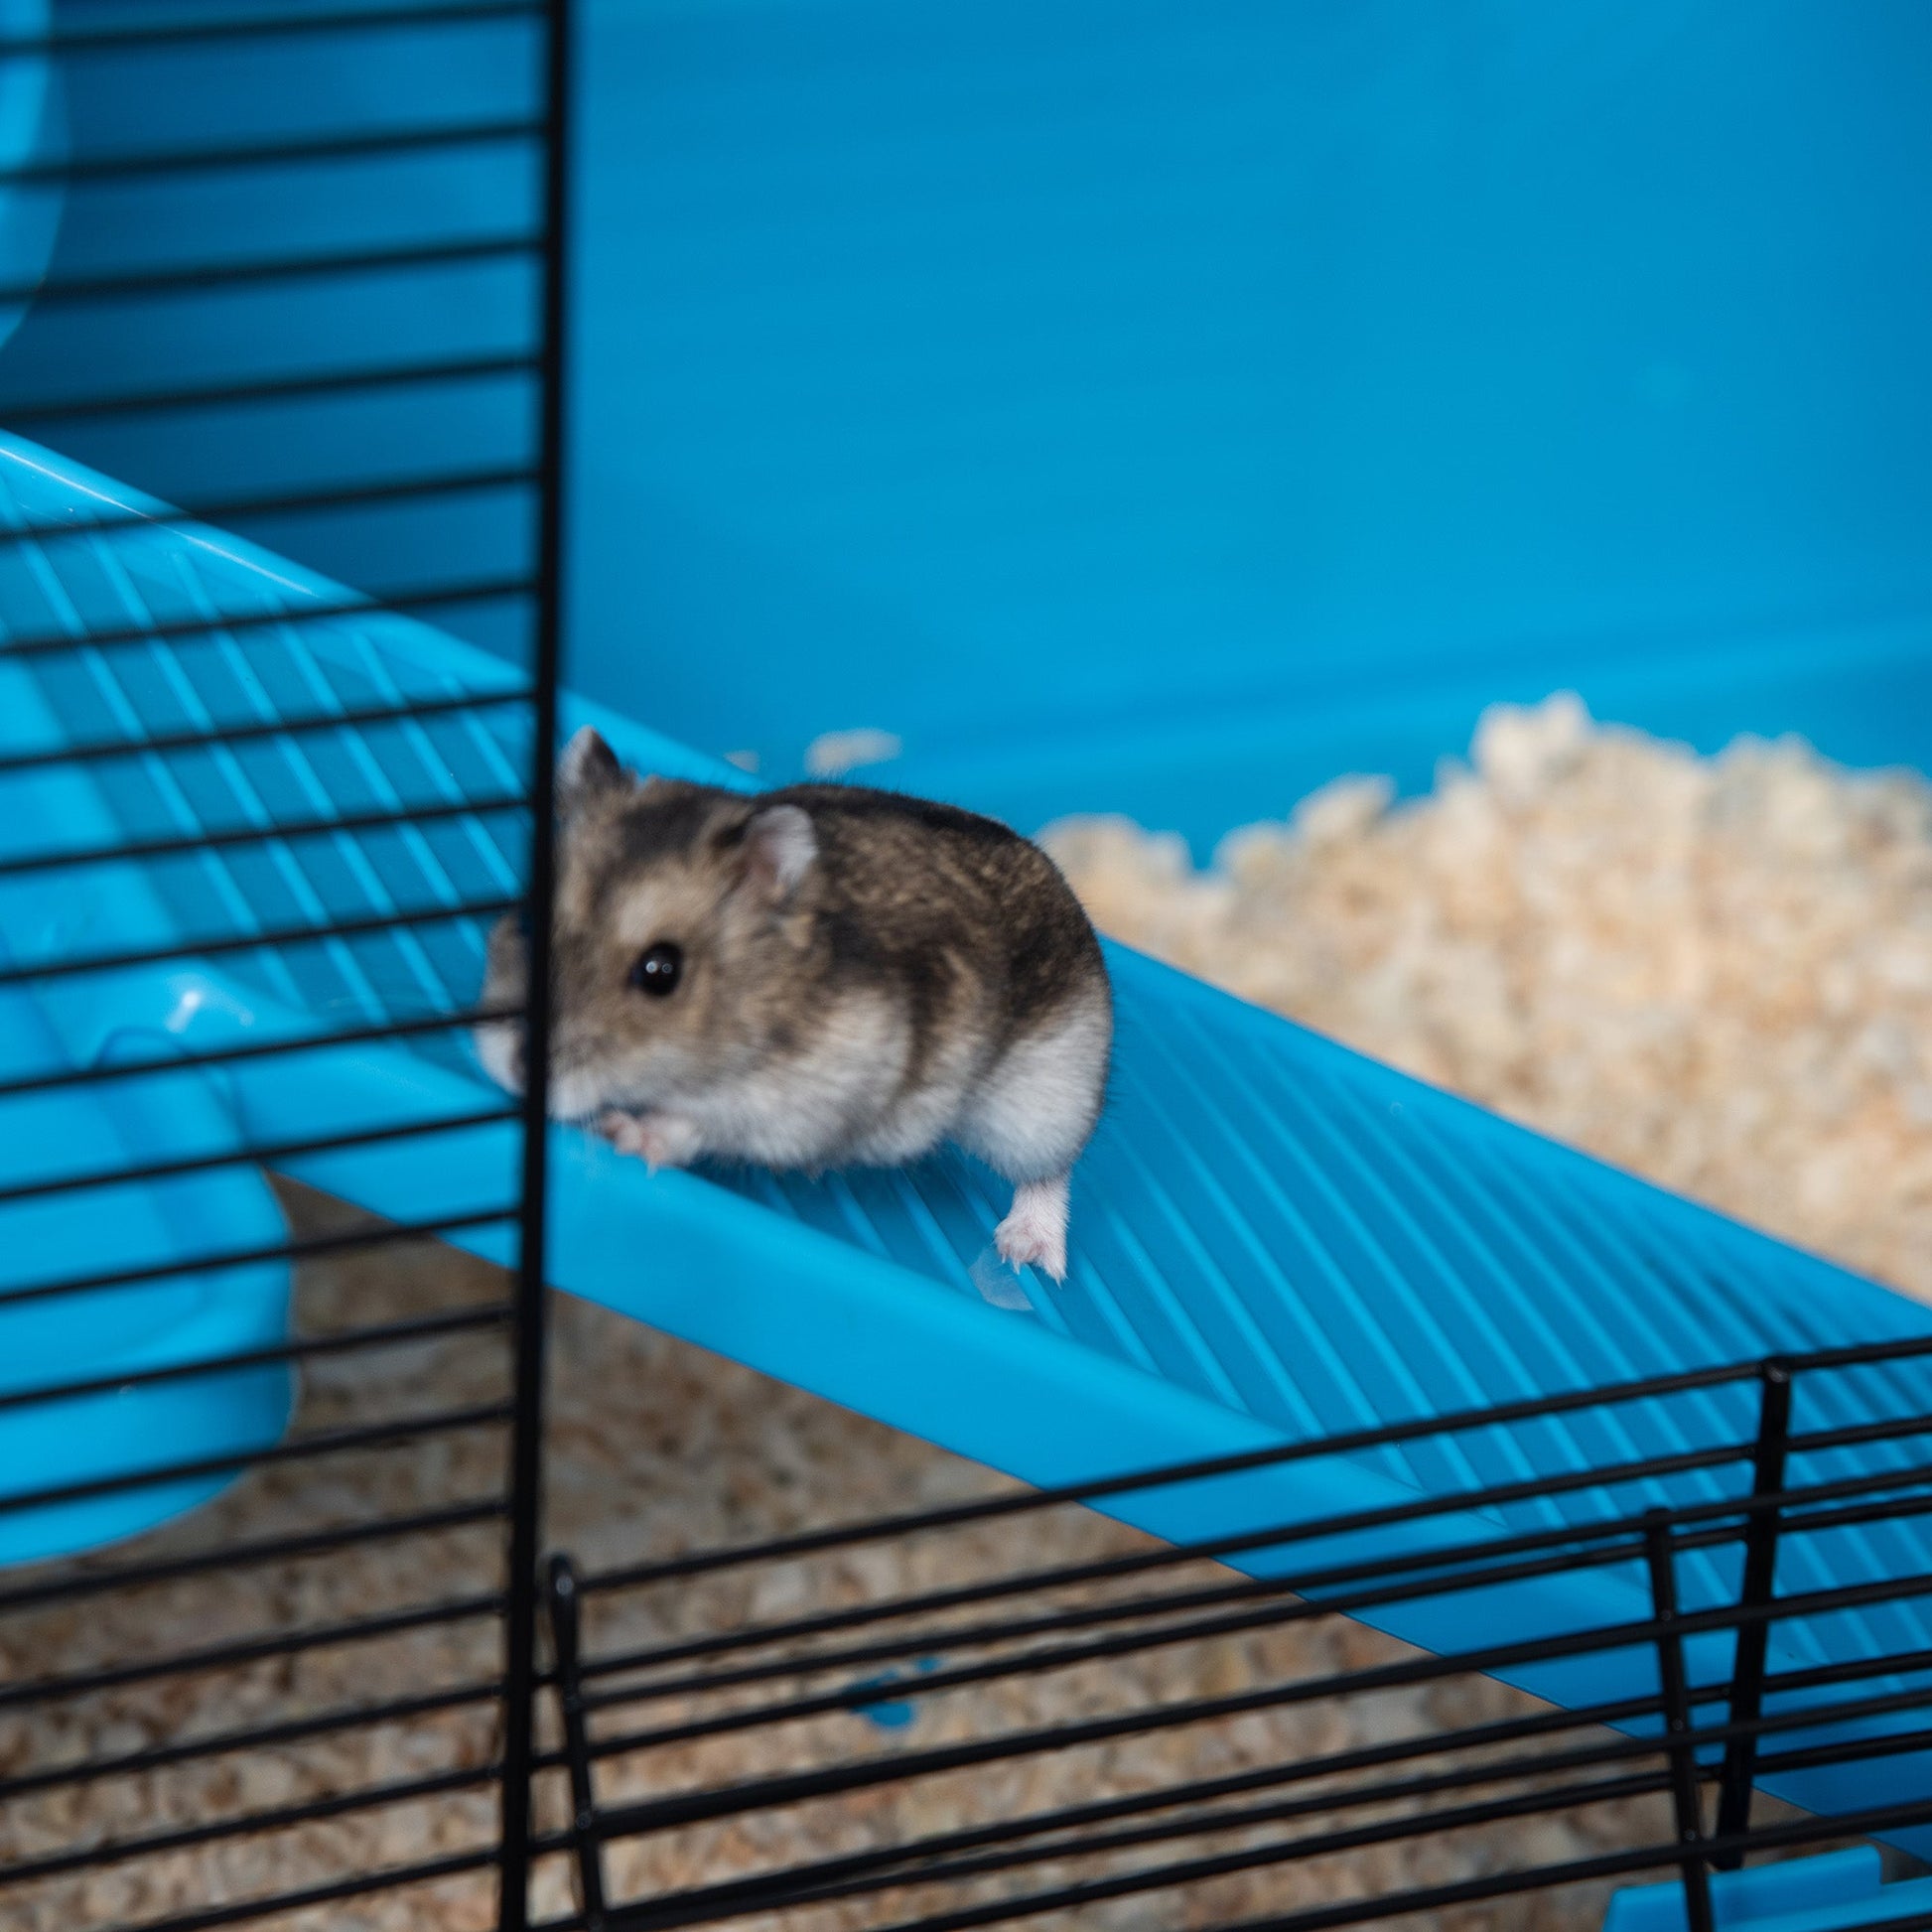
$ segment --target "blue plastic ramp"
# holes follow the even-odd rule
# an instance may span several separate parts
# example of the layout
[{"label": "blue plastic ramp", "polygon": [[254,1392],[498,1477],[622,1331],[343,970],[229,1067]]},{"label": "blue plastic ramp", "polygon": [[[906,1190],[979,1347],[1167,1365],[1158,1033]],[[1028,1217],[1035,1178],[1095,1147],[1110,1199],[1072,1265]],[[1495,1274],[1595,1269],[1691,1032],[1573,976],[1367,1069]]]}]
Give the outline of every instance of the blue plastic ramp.
[{"label": "blue plastic ramp", "polygon": [[[1103,1127],[1074,1183],[1072,1272],[1063,1290],[1029,1280],[1020,1310],[992,1307],[973,1281],[1005,1201],[991,1176],[953,1154],[911,1170],[807,1180],[753,1173],[655,1175],[573,1130],[556,1130],[553,1278],[565,1288],[1031,1481],[1053,1483],[1771,1353],[1932,1332],[1932,1311],[1547,1142],[1118,948],[1119,1067]],[[294,1050],[231,1063],[223,1090],[238,1129],[300,1178],[498,1259],[510,1251],[516,1133],[461,1039],[435,1030],[374,1044],[331,1036],[461,1010],[478,996],[485,919],[514,892],[524,843],[515,674],[501,663],[218,533],[167,521],[161,507],[22,443],[0,444],[0,517],[47,535],[0,550],[0,623],[18,641],[147,626],[146,643],[18,654],[0,784],[15,851],[117,853],[81,876],[0,873],[0,928],[59,1051],[78,1067],[141,1040],[140,1054],[282,1039]],[[1155,1494],[1125,1513],[1157,1533],[1191,1536],[1588,1470],[1747,1435],[1753,1395],[1741,1384],[1357,1456],[1329,1454],[1218,1488],[1210,1517],[1197,1497]],[[1433,1649],[1644,1616],[1640,1573],[1610,1568],[1407,1604],[1377,1620]],[[1347,1540],[1386,1550],[1594,1520],[1610,1505],[1735,1496],[1748,1472],[1731,1463],[1651,1482],[1571,1490]],[[1778,1582],[1787,1590],[1932,1571],[1925,1534],[1896,1523],[1792,1545]],[[1932,1646],[1932,1622],[1914,1600],[1779,1626],[1773,1669]],[[1803,1386],[1797,1429],[1932,1410],[1932,1372],[1914,1362]],[[1932,1780],[1922,1757],[1797,1772],[1773,1786],[1814,1809],[1845,1810]],[[1650,1682],[1647,1653],[1513,1672],[1538,1692],[1572,1703]],[[642,766],[746,782],[629,722],[572,704]],[[138,846],[245,827],[322,822],[322,831],[139,857]],[[1735,1555],[1687,1557],[1681,1587],[1690,1604],[1735,1595]],[[89,763],[85,780],[37,760],[83,744],[207,740]],[[1836,1449],[1832,1468],[1903,1467],[1905,1447]],[[1693,1678],[1723,1677],[1728,1638],[1691,1645]],[[306,1142],[374,1128],[382,1143],[314,1155]],[[418,823],[331,830],[330,822],[405,812]],[[368,721],[405,700],[441,707],[410,720]],[[368,928],[305,943],[298,935],[326,920]],[[114,970],[113,959],[159,948],[174,956]]]},{"label": "blue plastic ramp", "polygon": [[[1765,1932],[1773,1923],[1782,1932],[1823,1932],[1830,1926],[1862,1924],[1887,1916],[1881,1905],[1881,1862],[1874,1848],[1860,1847],[1803,1859],[1712,1874],[1709,1883],[1714,1922],[1721,1932]],[[1688,1920],[1681,1880],[1622,1888],[1612,1895],[1602,1932],[1686,1932]],[[1893,1892],[1908,1898],[1918,1887],[1894,1886]]]}]

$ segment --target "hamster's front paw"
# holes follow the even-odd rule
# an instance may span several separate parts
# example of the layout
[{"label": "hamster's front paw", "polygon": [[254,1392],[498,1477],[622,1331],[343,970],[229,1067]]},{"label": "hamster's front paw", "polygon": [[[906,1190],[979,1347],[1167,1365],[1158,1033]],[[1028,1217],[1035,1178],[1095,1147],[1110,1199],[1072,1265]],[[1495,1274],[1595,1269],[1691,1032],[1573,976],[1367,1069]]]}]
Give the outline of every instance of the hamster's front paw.
[{"label": "hamster's front paw", "polygon": [[1068,1188],[1065,1176],[1023,1184],[1016,1191],[1013,1207],[995,1231],[995,1244],[1000,1254],[1012,1267],[1036,1266],[1058,1284],[1065,1279]]},{"label": "hamster's front paw", "polygon": [[688,1167],[701,1150],[698,1131],[691,1123],[676,1116],[660,1114],[639,1115],[609,1108],[597,1119],[598,1130],[621,1152],[642,1159],[651,1170]]}]

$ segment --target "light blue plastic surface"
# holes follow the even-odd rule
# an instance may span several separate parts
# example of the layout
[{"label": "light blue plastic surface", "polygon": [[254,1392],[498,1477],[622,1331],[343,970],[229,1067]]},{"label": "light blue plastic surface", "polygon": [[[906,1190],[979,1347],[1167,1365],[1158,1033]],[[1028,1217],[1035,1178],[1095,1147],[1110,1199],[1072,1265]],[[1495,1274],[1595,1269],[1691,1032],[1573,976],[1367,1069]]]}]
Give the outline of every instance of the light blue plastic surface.
[{"label": "light blue plastic surface", "polygon": [[[49,1405],[0,1408],[0,1565],[71,1552],[142,1531],[218,1493],[234,1472],[219,1467],[116,1494],[62,1496],[32,1507],[3,1507],[7,1499],[265,1449],[283,1433],[292,1402],[291,1372],[281,1364],[116,1388],[112,1379],[274,1346],[288,1339],[289,1268],[280,1262],[177,1275],[170,1266],[205,1254],[274,1248],[288,1235],[273,1196],[252,1167],[213,1167],[139,1183],[87,1184],[90,1175],[216,1157],[239,1146],[228,1101],[207,1077],[186,1070],[129,1083],[97,1080],[44,1092],[0,1093],[0,1397],[99,1380],[107,1387]],[[57,871],[0,876],[0,1086],[178,1051],[188,1009],[117,1004],[118,984],[91,989],[97,1022],[79,1035],[65,1019],[71,992],[58,981],[24,985],[20,972],[91,942],[97,917],[69,874]],[[123,822],[105,793],[68,768],[0,773],[0,861],[114,844]],[[79,609],[41,555],[0,550],[0,635],[63,628]],[[0,654],[0,758],[45,748],[63,729],[36,674]],[[100,501],[15,458],[0,495],[0,529],[17,529],[32,506],[101,509]],[[87,884],[132,919],[144,918],[150,884],[135,866],[103,866]],[[60,1298],[14,1300],[41,1286],[151,1271],[156,1278]],[[119,572],[71,589],[78,598],[118,597],[130,617],[145,607]],[[66,666],[82,682],[104,673],[99,653],[84,651]]]},{"label": "light blue plastic surface", "polygon": [[1604,715],[1714,748],[1737,730],[1799,730],[1853,763],[1932,760],[1932,237],[1920,187],[1932,174],[1932,12],[1914,0],[594,0],[588,31],[580,379],[587,432],[575,518],[578,687],[707,750],[755,749],[784,777],[818,730],[872,725],[905,740],[895,782],[980,803],[1029,829],[1064,810],[1124,810],[1202,846],[1351,767],[1424,788],[1487,703],[1574,685]]},{"label": "light blue plastic surface", "polygon": [[[983,805],[1030,829],[1062,810],[1125,810],[1208,844],[1351,767],[1423,787],[1488,703],[1575,685],[1600,714],[1714,749],[1736,731],[1799,731],[1853,764],[1932,759],[1932,223],[1931,8],[1908,0],[584,0],[575,361],[573,683],[710,754],[753,749],[783,778],[819,731],[870,725],[904,738],[897,782]],[[514,263],[481,263],[315,288],[294,311],[255,287],[174,299],[147,312],[43,311],[0,356],[0,387],[68,388],[81,365],[106,388],[511,348],[528,342],[529,279]],[[99,146],[197,139],[257,112],[279,134],[516,115],[530,108],[527,23],[270,49],[91,60],[70,76],[77,140]],[[528,153],[510,149],[370,163],[73,193],[62,248],[67,267],[515,234],[534,207]],[[218,411],[190,438],[165,417],[73,425],[68,452],[181,501],[529,455],[529,422],[509,379]],[[405,518],[263,517],[246,533],[363,589],[459,579],[528,559],[513,491],[425,504]],[[506,645],[495,612],[451,613],[462,633]],[[179,0],[89,0],[149,16]]]},{"label": "light blue plastic surface", "polygon": [[[1880,1917],[1881,1862],[1874,1848],[1858,1848],[1711,1875],[1710,1888],[1714,1922],[1721,1932],[1767,1932],[1772,1924],[1781,1932],[1825,1932],[1829,1926],[1862,1924],[1867,1916]],[[1682,1882],[1676,1879],[1665,1883],[1625,1887],[1613,1894],[1604,1918],[1604,1932],[1686,1932],[1687,1918]],[[1898,1893],[1932,1897],[1932,1887],[1896,1886]]]},{"label": "light blue plastic surface", "polygon": [[[273,1445],[286,1425],[293,1395],[289,1369],[274,1364],[200,1378],[116,1387],[113,1379],[275,1346],[288,1338],[289,1270],[282,1262],[196,1273],[11,1307],[10,1297],[45,1282],[148,1270],[226,1250],[272,1248],[287,1237],[275,1200],[253,1168],[243,1167],[144,1184],[121,1183],[0,1201],[0,1398],[96,1379],[107,1387],[55,1403],[0,1408],[0,1566],[68,1554],[144,1531],[218,1494],[236,1471],[219,1467],[112,1494],[59,1496],[36,1505],[4,1507],[8,1499],[85,1485],[149,1469],[246,1454]],[[139,1082],[0,1099],[0,1169],[6,1196],[89,1173],[217,1155],[237,1146],[232,1121],[205,1079],[186,1071]],[[32,996],[0,990],[0,1080],[57,1074],[69,1064]],[[170,1036],[158,1028],[102,1043],[150,1054]]]},{"label": "light blue plastic surface", "polygon": [[[1812,1858],[1712,1874],[1713,1917],[1720,1932],[1850,1932],[1932,1912],[1932,1879],[1919,1878],[1880,1884],[1880,1860],[1871,1848],[1857,1848]],[[1613,1894],[1604,1922],[1604,1932],[1684,1932],[1687,1919],[1680,1881],[1625,1889]]]},{"label": "light blue plastic surface", "polygon": [[1872,1896],[1807,1910],[1771,1915],[1755,1922],[1754,1932],[1857,1932],[1906,1918],[1918,1920],[1932,1911],[1932,1879],[1916,1879],[1880,1886]]},{"label": "light blue plastic surface", "polygon": [[[552,1277],[559,1285],[1032,1481],[1054,1482],[1771,1351],[1932,1331],[1932,1311],[1552,1145],[1117,947],[1120,1060],[1103,1127],[1074,1180],[1072,1273],[1063,1291],[1029,1279],[1027,1312],[989,1307],[970,1278],[1005,1202],[990,1174],[952,1154],[909,1171],[807,1180],[755,1173],[654,1175],[574,1130],[555,1129]],[[109,536],[56,535],[0,572],[0,606],[10,623],[39,633],[61,607],[170,617],[288,611],[290,622],[132,652],[29,659],[38,712],[19,747],[106,735],[114,719],[159,731],[507,687],[499,661],[405,620],[376,614],[301,621],[304,605],[340,600],[341,590],[228,538],[147,524]],[[527,835],[519,813],[483,811],[403,831],[196,852],[164,863],[107,866],[9,936],[22,967],[486,898],[512,889]],[[103,764],[59,801],[29,782],[11,804],[23,840],[83,845],[287,814],[435,805],[513,789],[523,752],[497,711],[344,734]],[[58,1048],[79,1064],[130,1033],[203,1048],[453,1009],[475,999],[483,968],[480,924],[448,919],[400,931],[39,983]],[[1200,1537],[1725,1441],[1748,1433],[1753,1393],[1743,1387],[1352,1458],[1333,1455],[1226,1483],[1140,1496],[1121,1513],[1157,1533]],[[466,1047],[429,1038],[417,1045],[324,1047],[230,1065],[222,1082],[237,1130],[262,1147],[470,1114],[491,1098]],[[275,1162],[309,1182],[405,1221],[490,1215],[515,1197],[515,1133],[501,1124]],[[1648,1614],[1641,1576],[1619,1568],[1393,1606],[1374,1620],[1426,1646],[1453,1650]],[[1589,1519],[1642,1501],[1737,1494],[1742,1469],[1321,1538],[1247,1565],[1278,1570]],[[1923,1530],[1909,1523],[1786,1541],[1783,1590],[1932,1570]],[[1920,1602],[1779,1626],[1773,1668],[1932,1643]],[[0,497],[15,520],[69,522],[77,505],[141,500],[19,443],[0,444]],[[1932,1367],[1920,1362],[1801,1385],[1798,1428],[1932,1408]],[[1822,1810],[1889,1800],[1932,1769],[1922,1755],[1790,1775],[1772,1788]],[[1559,1702],[1614,1696],[1652,1684],[1648,1650],[1505,1672]],[[642,767],[731,778],[663,738],[573,699],[565,723],[594,720]],[[1686,1557],[1679,1587],[1691,1605],[1734,1596],[1735,1555]],[[1909,1449],[1879,1445],[1795,1465],[1793,1478],[1901,1465]],[[488,1257],[509,1259],[514,1233],[499,1220],[453,1236]],[[1689,1644],[1694,1680],[1725,1675],[1727,1639]]]}]

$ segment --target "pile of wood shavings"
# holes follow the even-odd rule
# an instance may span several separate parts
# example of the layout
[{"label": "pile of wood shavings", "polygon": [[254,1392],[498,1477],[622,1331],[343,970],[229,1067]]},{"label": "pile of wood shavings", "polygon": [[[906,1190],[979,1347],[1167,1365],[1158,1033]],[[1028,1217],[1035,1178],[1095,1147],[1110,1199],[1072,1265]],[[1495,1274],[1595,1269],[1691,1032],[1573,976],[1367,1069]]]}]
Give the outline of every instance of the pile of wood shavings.
[{"label": "pile of wood shavings", "polygon": [[1592,720],[1573,695],[1530,708],[1495,707],[1482,717],[1467,765],[1446,764],[1430,797],[1396,805],[1386,779],[1345,777],[1311,795],[1288,820],[1230,834],[1207,871],[1196,871],[1181,841],[1114,818],[1065,820],[1042,836],[1101,927],[1121,939],[1442,1086],[1932,1301],[1932,788],[1911,772],[1856,773],[1829,763],[1799,741],[1739,739],[1716,759]]}]

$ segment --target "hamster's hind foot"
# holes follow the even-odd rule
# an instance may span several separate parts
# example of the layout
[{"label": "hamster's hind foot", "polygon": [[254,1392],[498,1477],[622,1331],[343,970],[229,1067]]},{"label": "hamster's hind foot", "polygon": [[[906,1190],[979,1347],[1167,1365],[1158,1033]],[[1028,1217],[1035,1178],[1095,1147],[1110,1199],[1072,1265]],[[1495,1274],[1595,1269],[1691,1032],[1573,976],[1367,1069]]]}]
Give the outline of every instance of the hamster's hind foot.
[{"label": "hamster's hind foot", "polygon": [[1039,1268],[1057,1284],[1064,1281],[1066,1270],[1066,1235],[1068,1216],[1068,1178],[1064,1174],[1045,1180],[1022,1183],[1016,1190],[1013,1207],[995,1231],[995,1244],[1002,1258],[1016,1268],[1031,1265]]},{"label": "hamster's hind foot", "polygon": [[650,1169],[683,1168],[695,1160],[701,1148],[698,1130],[685,1119],[661,1114],[636,1115],[617,1109],[608,1109],[598,1117],[597,1129],[621,1152],[642,1159]]}]

